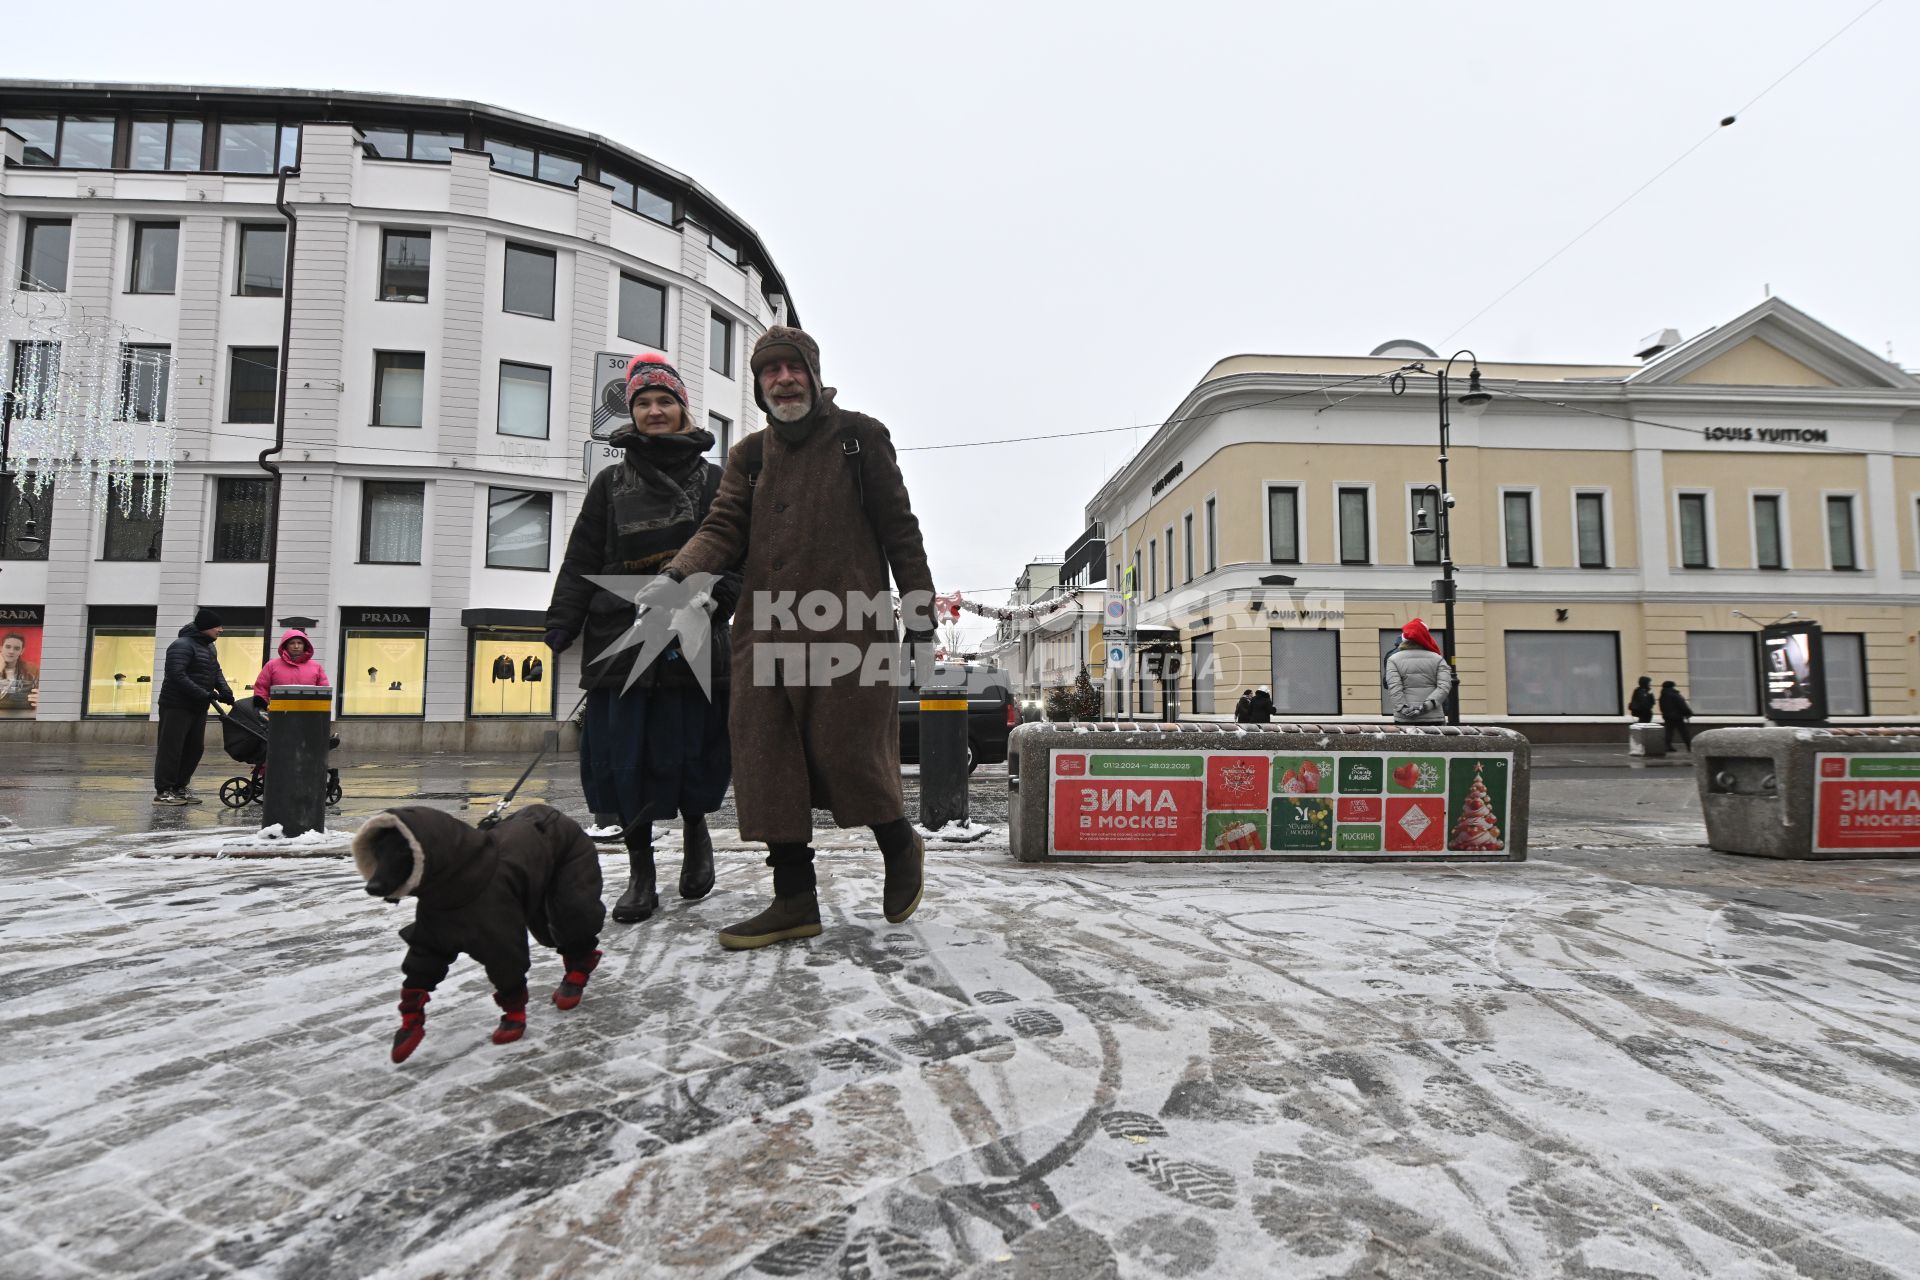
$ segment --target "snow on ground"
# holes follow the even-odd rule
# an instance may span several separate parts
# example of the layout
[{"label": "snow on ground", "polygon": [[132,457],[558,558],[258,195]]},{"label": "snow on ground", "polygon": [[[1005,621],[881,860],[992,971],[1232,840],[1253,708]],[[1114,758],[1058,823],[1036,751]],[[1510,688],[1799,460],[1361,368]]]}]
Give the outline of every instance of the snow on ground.
[{"label": "snow on ground", "polygon": [[406,909],[370,900],[342,859],[146,858],[100,829],[5,832],[0,865],[0,1089],[0,1273],[25,1277],[1132,1276],[1426,1275],[1899,1276],[1920,1260],[1919,864],[1760,864],[1688,849],[1555,850],[1524,864],[1479,866],[1026,866],[974,848],[930,851],[927,904],[902,927],[879,918],[879,859],[862,847],[822,855],[823,937],[750,954],[720,952],[712,931],[762,906],[768,875],[755,853],[723,851],[714,895],[681,903],[663,859],[664,911],[644,926],[608,926],[604,961],[579,1009],[564,1015],[542,1000],[560,965],[538,954],[528,1038],[496,1048],[485,978],[464,962],[433,999],[425,1044],[404,1067],[387,1062]]}]

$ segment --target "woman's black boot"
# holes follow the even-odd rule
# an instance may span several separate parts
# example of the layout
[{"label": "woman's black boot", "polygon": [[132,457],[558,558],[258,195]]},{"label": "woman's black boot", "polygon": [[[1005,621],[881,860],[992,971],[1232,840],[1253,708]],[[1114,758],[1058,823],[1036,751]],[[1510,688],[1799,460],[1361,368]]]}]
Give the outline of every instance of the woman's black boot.
[{"label": "woman's black boot", "polygon": [[651,823],[640,823],[628,832],[627,840],[631,873],[630,884],[611,910],[612,920],[622,923],[635,923],[645,921],[658,909],[659,901],[656,888]]},{"label": "woman's black boot", "polygon": [[712,841],[703,815],[683,815],[683,860],[679,878],[679,894],[684,899],[701,899],[711,891],[715,880]]}]

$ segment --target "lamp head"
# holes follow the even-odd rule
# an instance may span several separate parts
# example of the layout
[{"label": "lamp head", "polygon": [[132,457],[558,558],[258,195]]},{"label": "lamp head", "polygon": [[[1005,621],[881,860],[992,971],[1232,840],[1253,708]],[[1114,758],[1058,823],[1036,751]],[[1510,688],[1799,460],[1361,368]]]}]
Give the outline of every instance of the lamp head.
[{"label": "lamp head", "polygon": [[1420,534],[1431,532],[1429,518],[1427,510],[1424,505],[1415,510],[1413,521],[1413,533]]},{"label": "lamp head", "polygon": [[30,517],[23,522],[22,532],[15,540],[16,546],[27,556],[36,555],[45,543],[37,534],[37,522]]},{"label": "lamp head", "polygon": [[1481,381],[1481,372],[1476,364],[1470,370],[1468,390],[1458,398],[1461,405],[1472,407],[1483,405],[1491,401],[1491,393],[1483,388]]}]

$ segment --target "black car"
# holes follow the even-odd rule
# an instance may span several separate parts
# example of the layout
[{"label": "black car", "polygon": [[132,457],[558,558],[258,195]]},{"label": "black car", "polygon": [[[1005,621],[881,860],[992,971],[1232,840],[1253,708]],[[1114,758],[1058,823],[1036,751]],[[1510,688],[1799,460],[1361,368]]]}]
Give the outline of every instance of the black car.
[{"label": "black car", "polygon": [[[980,763],[1004,763],[1008,756],[1008,736],[1012,728],[1021,722],[1021,709],[1006,671],[961,663],[967,678],[968,766],[970,774]],[[902,688],[899,704],[900,728],[900,753],[903,763],[919,763],[919,688]],[[950,670],[952,664],[940,664]]]}]

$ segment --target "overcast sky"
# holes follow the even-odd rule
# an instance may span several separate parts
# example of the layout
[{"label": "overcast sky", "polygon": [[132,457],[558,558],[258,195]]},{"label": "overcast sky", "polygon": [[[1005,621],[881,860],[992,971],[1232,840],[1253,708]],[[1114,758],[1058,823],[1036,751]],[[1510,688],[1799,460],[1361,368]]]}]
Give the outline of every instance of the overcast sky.
[{"label": "overcast sky", "polygon": [[[1475,347],[1485,359],[1627,360],[1639,336],[1668,325],[1693,335],[1776,293],[1878,352],[1919,367],[1920,3],[1888,0],[1553,266],[1465,330],[1470,316],[1865,8],[1867,1],[1665,0],[1661,3],[1218,3],[722,4],[203,4],[13,5],[1,31],[15,76],[379,90],[474,99],[602,133],[695,177],[755,227],[781,267],[843,403],[881,417],[901,446],[1157,423],[1217,358],[1244,351],[1360,355],[1393,336]],[[1084,503],[1149,431],[1086,439],[901,455],[941,588],[1005,589],[1029,554],[1060,554],[1081,529]]]}]

